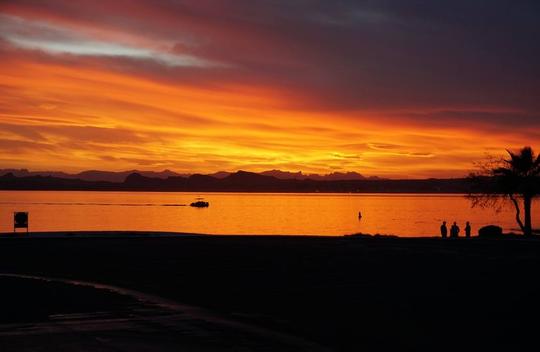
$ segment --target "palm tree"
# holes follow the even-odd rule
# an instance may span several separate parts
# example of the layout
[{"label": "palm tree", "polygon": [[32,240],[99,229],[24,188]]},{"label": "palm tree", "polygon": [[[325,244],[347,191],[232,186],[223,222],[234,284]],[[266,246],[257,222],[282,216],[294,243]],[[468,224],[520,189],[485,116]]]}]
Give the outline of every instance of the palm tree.
[{"label": "palm tree", "polygon": [[[517,153],[507,150],[510,158],[501,160],[495,165],[485,168],[486,172],[481,175],[471,175],[471,178],[483,184],[483,189],[481,194],[469,194],[473,201],[473,205],[479,204],[484,205],[488,204],[493,205],[498,198],[508,198],[514,206],[516,211],[516,220],[522,231],[525,236],[532,236],[531,206],[532,207],[532,199],[540,194],[540,155],[537,157],[531,147],[524,147]],[[522,222],[520,200],[522,200],[523,204],[524,221]]]}]

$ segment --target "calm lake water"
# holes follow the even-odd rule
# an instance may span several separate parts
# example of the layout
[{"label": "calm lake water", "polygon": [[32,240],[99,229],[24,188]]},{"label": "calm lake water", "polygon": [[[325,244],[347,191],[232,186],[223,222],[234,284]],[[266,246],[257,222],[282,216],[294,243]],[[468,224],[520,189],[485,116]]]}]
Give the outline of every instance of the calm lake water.
[{"label": "calm lake water", "polygon": [[[396,194],[305,194],[229,193],[123,192],[30,191],[0,191],[0,232],[12,232],[13,211],[29,211],[30,231],[107,230],[131,230],[166,231],[218,234],[297,234],[338,235],[358,233],[396,234],[402,236],[428,236],[437,235],[441,220],[457,221],[463,231],[465,221],[471,221],[474,234],[479,227],[489,224],[497,224],[508,230],[517,231],[512,208],[507,207],[498,213],[491,209],[471,209],[469,201],[462,195]],[[197,197],[201,197],[210,202],[210,207],[200,209],[187,206]],[[540,212],[534,207],[534,219],[539,217]],[[359,210],[363,215],[362,220],[357,219]]]}]

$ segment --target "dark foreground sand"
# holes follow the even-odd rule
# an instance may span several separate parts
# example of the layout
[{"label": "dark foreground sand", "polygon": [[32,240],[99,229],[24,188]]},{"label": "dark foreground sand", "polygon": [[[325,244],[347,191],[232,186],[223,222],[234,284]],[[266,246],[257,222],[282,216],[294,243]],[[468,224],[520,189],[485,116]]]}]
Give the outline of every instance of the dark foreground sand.
[{"label": "dark foreground sand", "polygon": [[[540,241],[515,239],[503,240],[460,239],[455,241],[438,239],[218,236],[129,236],[124,233],[107,236],[42,236],[11,238],[4,236],[0,239],[0,273],[13,273],[96,282],[143,292],[190,306],[204,307],[210,316],[222,319],[221,323],[198,316],[198,310],[166,311],[138,302],[131,296],[121,296],[87,287],[83,289],[56,282],[39,282],[28,279],[0,276],[3,294],[0,307],[5,314],[0,315],[0,350],[43,350],[64,340],[69,351],[80,341],[88,341],[88,351],[229,350],[247,351],[316,350],[319,344],[331,350],[358,351],[375,351],[384,350],[411,351],[498,350],[521,351],[537,345],[537,325],[540,318]],[[76,328],[70,333],[46,327],[66,324],[66,316],[77,324],[90,319],[92,328],[82,333]],[[126,324],[111,330],[106,326],[119,319]],[[245,327],[231,326],[228,322],[240,322]],[[49,334],[39,333],[40,329],[49,329]],[[21,324],[27,324],[27,330],[20,330]],[[141,311],[153,318],[141,317]]]}]

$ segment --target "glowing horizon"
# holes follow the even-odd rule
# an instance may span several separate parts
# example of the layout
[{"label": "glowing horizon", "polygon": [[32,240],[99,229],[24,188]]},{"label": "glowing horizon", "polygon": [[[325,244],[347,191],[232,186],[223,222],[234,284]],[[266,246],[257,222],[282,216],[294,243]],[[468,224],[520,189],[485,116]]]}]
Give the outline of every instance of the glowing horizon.
[{"label": "glowing horizon", "polygon": [[[508,10],[494,1],[492,18],[479,19],[473,7],[465,24],[450,17],[467,7],[465,1],[422,9],[396,4],[393,8],[344,2],[339,5],[317,2],[282,3],[239,1],[227,6],[218,1],[179,2],[119,1],[98,6],[84,1],[8,1],[0,3],[0,167],[74,172],[92,169],[116,171],[135,169],[160,171],[166,168],[181,173],[247,170],[257,172],[273,169],[306,173],[357,172],[364,175],[396,178],[453,177],[466,175],[485,154],[503,154],[505,149],[528,145],[540,147],[540,88],[537,63],[540,44],[527,39],[540,31],[534,24],[539,11]],[[492,25],[488,32],[479,21],[488,21]]]}]

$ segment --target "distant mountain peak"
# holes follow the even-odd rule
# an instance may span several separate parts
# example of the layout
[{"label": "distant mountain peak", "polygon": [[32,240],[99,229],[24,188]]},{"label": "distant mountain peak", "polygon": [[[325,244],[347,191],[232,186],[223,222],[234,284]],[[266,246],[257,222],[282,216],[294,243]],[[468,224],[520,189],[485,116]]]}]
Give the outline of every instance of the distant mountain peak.
[{"label": "distant mountain peak", "polygon": [[271,176],[263,175],[259,173],[256,173],[242,170],[238,170],[237,172],[232,173],[228,175],[225,179],[240,178],[248,178],[265,179],[272,178]]},{"label": "distant mountain peak", "polygon": [[367,178],[362,175],[356,172],[348,171],[350,172],[334,172],[327,174],[319,175],[321,174],[305,174],[300,171],[296,172],[285,171],[279,170],[274,169],[274,170],[265,171],[260,173],[262,175],[271,176],[275,177],[279,179],[295,179],[300,180],[309,179],[323,181],[330,180],[334,181],[343,180],[364,180]]},{"label": "distant mountain peak", "polygon": [[213,173],[207,175],[218,179],[220,179],[225,178],[231,174],[231,172],[223,171],[220,171]]},{"label": "distant mountain peak", "polygon": [[125,183],[129,183],[134,181],[137,180],[145,179],[147,178],[141,175],[141,174],[137,172],[133,172],[126,177],[124,181]]}]

